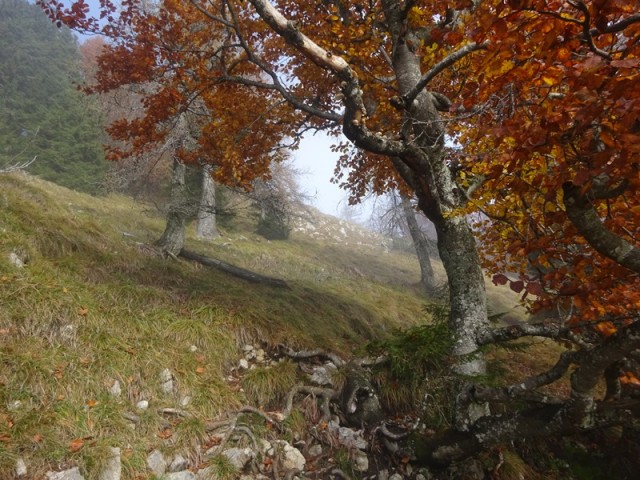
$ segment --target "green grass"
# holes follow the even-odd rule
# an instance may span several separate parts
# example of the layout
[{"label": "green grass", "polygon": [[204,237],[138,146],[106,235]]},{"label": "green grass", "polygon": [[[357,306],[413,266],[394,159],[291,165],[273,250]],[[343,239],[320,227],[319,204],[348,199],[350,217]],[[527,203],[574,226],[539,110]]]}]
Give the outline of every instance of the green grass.
[{"label": "green grass", "polygon": [[[275,406],[295,380],[296,366],[286,361],[271,369],[259,367],[242,378],[244,393],[225,379],[241,357],[243,344],[259,342],[265,349],[283,342],[294,348],[327,348],[345,356],[360,352],[369,341],[384,338],[394,330],[425,322],[424,301],[417,288],[420,272],[414,256],[363,245],[356,248],[313,239],[294,232],[289,241],[267,241],[253,234],[249,220],[238,215],[215,242],[196,241],[189,227],[187,248],[268,275],[287,280],[290,290],[252,284],[191,262],[164,259],[148,246],[162,234],[164,219],[148,208],[122,196],[92,197],[21,174],[0,176],[0,478],[12,478],[16,458],[23,457],[33,479],[60,465],[77,465],[91,479],[109,457],[111,445],[122,448],[123,479],[146,478],[146,454],[154,448],[189,455],[204,438],[204,423],[244,404]],[[176,380],[176,392],[163,393],[158,376],[164,368],[170,368]],[[185,409],[189,418],[162,418],[155,410],[167,407]],[[20,270],[6,260],[15,251],[28,263]],[[222,476],[232,475],[223,459],[215,467]],[[114,398],[108,390],[118,380],[122,394]],[[148,400],[151,408],[142,412],[135,408],[139,400]],[[135,413],[140,420],[134,425],[122,415]],[[162,438],[166,422],[170,421],[171,438]],[[501,302],[508,305],[509,297],[501,293]],[[78,439],[83,446],[77,450],[71,447]],[[442,278],[442,267],[434,266]]]},{"label": "green grass", "polygon": [[[110,445],[123,448],[124,479],[146,474],[145,457],[153,447],[188,454],[203,437],[205,422],[245,403],[266,405],[275,399],[270,389],[277,389],[281,399],[295,375],[295,365],[287,361],[273,369],[257,368],[244,378],[245,395],[225,380],[231,367],[237,364],[243,344],[264,341],[266,347],[282,342],[300,348],[323,346],[348,356],[357,347],[398,327],[411,325],[420,318],[423,301],[411,285],[419,277],[410,257],[395,254],[383,259],[379,251],[364,248],[357,252],[295,236],[288,242],[266,242],[249,231],[228,229],[221,239],[207,243],[187,238],[188,248],[246,268],[288,280],[291,290],[250,284],[220,272],[187,262],[165,259],[144,247],[160,236],[164,220],[130,199],[114,195],[97,199],[21,174],[0,177],[0,449],[0,478],[12,478],[16,458],[23,457],[33,478],[59,465],[77,465],[92,479],[110,455]],[[170,440],[159,437],[166,425],[155,410],[164,407],[182,408],[191,416],[172,420]],[[168,367],[176,377],[176,392],[163,393],[158,375]],[[28,263],[20,270],[6,260],[15,251]],[[115,398],[108,391],[117,380],[123,393]],[[136,411],[137,401],[149,400],[150,410]],[[140,417],[135,425],[123,418],[127,412]],[[78,439],[83,446],[77,451],[71,446]],[[180,401],[187,396],[191,399],[185,408]]]}]

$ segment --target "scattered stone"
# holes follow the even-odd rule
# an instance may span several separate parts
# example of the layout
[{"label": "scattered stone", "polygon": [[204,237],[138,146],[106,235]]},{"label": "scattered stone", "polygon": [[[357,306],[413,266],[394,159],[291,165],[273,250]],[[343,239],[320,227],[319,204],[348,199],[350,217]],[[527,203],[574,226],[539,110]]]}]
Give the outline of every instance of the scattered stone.
[{"label": "scattered stone", "polygon": [[191,345],[189,348],[190,351],[192,352],[196,352],[198,349],[199,348],[195,345]]},{"label": "scattered stone", "polygon": [[162,476],[166,472],[167,466],[167,462],[166,460],[160,451],[156,449],[151,452],[147,458],[147,466],[154,474],[158,476]]},{"label": "scattered stone", "polygon": [[23,260],[19,255],[14,252],[10,252],[12,253],[9,253],[8,258],[9,263],[10,263],[17,268],[22,268],[25,266],[25,262]]},{"label": "scattered stone", "polygon": [[254,457],[254,452],[249,448],[233,448],[226,450],[222,453],[237,470],[242,471],[246,466]]},{"label": "scattered stone", "polygon": [[149,402],[146,400],[141,400],[136,403],[136,408],[140,410],[144,410],[148,409],[149,405]]},{"label": "scattered stone", "polygon": [[112,385],[109,389],[109,393],[116,398],[121,396],[122,391],[121,386],[119,380],[115,380]]},{"label": "scattered stone", "polygon": [[16,461],[15,470],[16,476],[21,477],[21,476],[25,476],[27,473],[27,466],[23,458],[18,458]]},{"label": "scattered stone", "polygon": [[368,471],[369,467],[369,462],[368,457],[366,453],[359,450],[355,453],[354,465],[354,469],[360,472],[364,472]]},{"label": "scattered stone", "polygon": [[172,372],[166,367],[160,374],[161,388],[164,393],[172,393],[174,390],[174,378]]},{"label": "scattered stone", "polygon": [[285,470],[296,470],[303,471],[306,463],[305,459],[301,452],[296,448],[292,446],[286,441],[282,441],[278,442],[283,446],[283,466]]},{"label": "scattered stone", "polygon": [[322,446],[319,444],[315,444],[310,447],[308,451],[309,456],[313,458],[321,456],[323,452]]},{"label": "scattered stone", "polygon": [[240,369],[246,370],[249,368],[249,364],[247,360],[245,358],[241,358],[239,362],[239,365],[238,365]]},{"label": "scattered stone", "polygon": [[188,466],[188,461],[182,456],[178,454],[174,458],[171,462],[168,468],[169,472],[179,472],[186,469]]},{"label": "scattered stone", "polygon": [[329,422],[328,428],[332,431],[337,432],[339,444],[349,449],[367,450],[368,444],[362,435],[362,431],[357,431],[347,427],[341,427],[333,420]]},{"label": "scattered stone", "polygon": [[85,480],[81,474],[78,467],[73,468],[65,471],[55,472],[47,472],[45,475],[48,480]]},{"label": "scattered stone", "polygon": [[384,470],[380,470],[378,474],[378,480],[389,480],[389,473],[387,469],[382,469]]},{"label": "scattered stone", "polygon": [[99,480],[120,480],[122,471],[121,458],[121,452],[119,448],[115,447],[111,447],[111,451],[112,455],[107,459],[105,466],[99,476]]},{"label": "scattered stone", "polygon": [[264,363],[266,356],[266,354],[264,350],[262,349],[258,349],[255,353],[255,358],[256,362],[260,363]]},{"label": "scattered stone", "polygon": [[260,438],[258,438],[258,443],[260,448],[260,452],[264,455],[268,454],[269,451],[273,452],[273,448],[271,443],[268,441],[264,439]]},{"label": "scattered stone", "polygon": [[315,384],[322,386],[333,386],[333,374],[336,372],[337,368],[333,363],[327,363],[326,365],[315,367],[312,374],[310,377],[310,381]]},{"label": "scattered stone", "polygon": [[403,479],[402,475],[398,473],[395,473],[389,477],[389,480],[403,480]]},{"label": "scattered stone", "polygon": [[180,404],[183,407],[187,407],[191,401],[191,396],[187,395],[186,395],[181,399]]},{"label": "scattered stone", "polygon": [[[196,480],[198,477],[193,473],[189,471],[181,471],[179,472],[175,472],[163,475],[161,479],[168,480]],[[213,477],[203,477],[208,479]]]},{"label": "scattered stone", "polygon": [[209,480],[218,478],[214,470],[214,466],[209,466],[197,472],[195,478],[197,480]]},{"label": "scattered stone", "polygon": [[22,401],[18,400],[14,400],[16,401],[11,402],[8,404],[7,405],[7,409],[10,411],[14,411],[18,410],[23,406]]}]

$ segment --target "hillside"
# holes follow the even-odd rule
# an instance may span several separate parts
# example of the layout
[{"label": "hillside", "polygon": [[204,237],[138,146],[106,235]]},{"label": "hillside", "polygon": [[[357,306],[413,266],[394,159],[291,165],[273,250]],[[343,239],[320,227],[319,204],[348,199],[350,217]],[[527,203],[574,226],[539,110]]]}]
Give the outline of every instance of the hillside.
[{"label": "hillside", "polygon": [[[280,342],[295,349],[325,348],[347,357],[361,351],[367,342],[387,336],[392,330],[428,321],[417,287],[419,269],[413,256],[388,250],[386,238],[316,212],[299,223],[287,242],[269,242],[243,228],[230,226],[218,240],[207,243],[188,238],[188,249],[261,273],[287,280],[290,289],[250,284],[213,269],[165,257],[150,244],[161,235],[163,219],[124,196],[90,197],[24,174],[0,176],[0,387],[0,479],[14,478],[17,460],[28,465],[28,478],[40,478],[45,472],[78,465],[92,479],[109,458],[110,447],[122,448],[122,478],[146,478],[148,453],[158,447],[167,455],[180,453],[194,463],[205,461],[196,451],[209,440],[204,424],[244,404],[276,409],[276,401],[296,382],[295,364],[281,360],[277,368],[242,377],[240,363],[249,351],[265,350],[269,356]],[[170,430],[158,409],[189,411],[189,421],[171,418]]]}]

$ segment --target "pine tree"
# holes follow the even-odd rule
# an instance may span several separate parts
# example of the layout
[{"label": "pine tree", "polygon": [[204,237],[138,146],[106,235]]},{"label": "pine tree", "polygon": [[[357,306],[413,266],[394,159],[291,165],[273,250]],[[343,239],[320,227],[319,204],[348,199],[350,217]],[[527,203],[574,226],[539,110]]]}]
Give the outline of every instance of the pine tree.
[{"label": "pine tree", "polygon": [[107,168],[102,149],[102,132],[99,115],[91,103],[76,87],[82,80],[79,71],[79,56],[77,40],[67,28],[59,29],[48,20],[40,8],[23,0],[0,0],[0,96],[0,167],[13,163],[22,162],[37,156],[37,160],[28,168],[29,172],[68,187],[94,193],[98,190]]}]

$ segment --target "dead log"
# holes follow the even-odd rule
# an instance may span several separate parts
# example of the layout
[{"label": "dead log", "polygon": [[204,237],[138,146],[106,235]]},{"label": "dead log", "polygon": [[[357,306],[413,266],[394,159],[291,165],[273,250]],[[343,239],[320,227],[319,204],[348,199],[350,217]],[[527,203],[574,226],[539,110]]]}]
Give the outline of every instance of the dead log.
[{"label": "dead log", "polygon": [[284,280],[266,276],[235,266],[225,262],[190,251],[183,249],[179,252],[179,256],[189,260],[195,261],[206,266],[216,268],[244,280],[254,283],[265,284],[277,287],[286,288],[290,288]]}]

